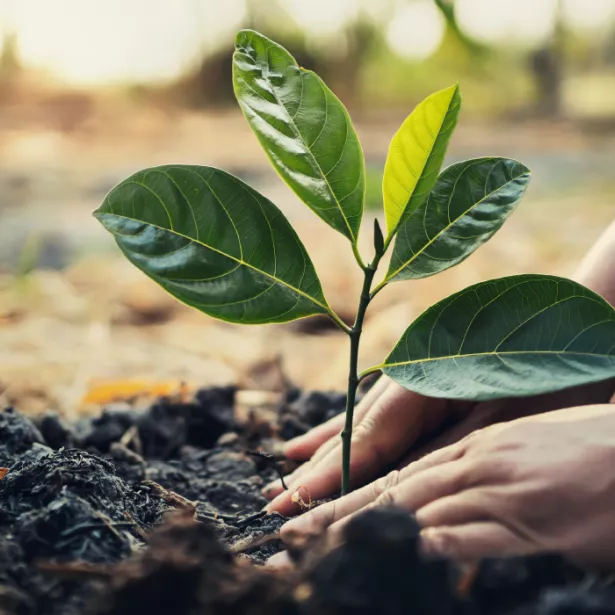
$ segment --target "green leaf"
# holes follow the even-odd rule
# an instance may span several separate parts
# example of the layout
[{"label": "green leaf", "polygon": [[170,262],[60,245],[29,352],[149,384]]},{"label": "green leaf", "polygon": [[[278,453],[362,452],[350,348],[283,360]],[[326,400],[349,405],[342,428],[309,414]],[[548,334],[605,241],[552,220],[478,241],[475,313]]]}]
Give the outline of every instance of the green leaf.
[{"label": "green leaf", "polygon": [[363,152],[347,111],[339,100],[316,74],[299,67],[292,56],[282,47],[256,32],[246,30],[238,32],[233,60],[233,78],[236,97],[248,121],[276,170],[297,195],[324,221],[356,244],[362,217],[365,192],[365,166]]},{"label": "green leaf", "polygon": [[381,367],[386,374],[405,387],[428,396],[458,399],[479,400],[510,396],[524,396],[543,393],[606,379],[615,375],[615,310],[597,294],[570,280],[546,275],[519,275],[483,282],[452,295],[427,310],[412,323]]},{"label": "green leaf", "polygon": [[530,170],[518,161],[502,158],[480,158],[458,163],[449,167],[441,174],[427,199],[409,215],[398,231],[392,256],[385,282],[427,277],[460,263],[485,242],[500,228],[522,198],[530,178]]},{"label": "green leaf", "polygon": [[432,94],[419,104],[403,123],[391,142],[384,170],[383,187],[384,206],[389,239],[394,235],[403,219],[419,206],[425,200],[435,183],[443,161],[452,132],[456,124],[461,103],[458,84]]},{"label": "green leaf", "polygon": [[186,304],[223,320],[247,324],[281,322],[330,311],[313,265],[297,235],[277,207],[246,184],[230,174],[210,167],[177,165],[156,167],[138,172],[114,188],[94,215],[114,236],[120,248],[130,261],[170,293]]}]

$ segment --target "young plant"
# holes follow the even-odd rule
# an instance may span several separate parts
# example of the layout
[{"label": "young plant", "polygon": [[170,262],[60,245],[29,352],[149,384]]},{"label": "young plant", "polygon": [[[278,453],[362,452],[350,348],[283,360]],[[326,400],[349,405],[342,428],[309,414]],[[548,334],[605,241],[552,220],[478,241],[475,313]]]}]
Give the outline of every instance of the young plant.
[{"label": "young plant", "polygon": [[[184,165],[161,166],[137,172],[112,190],[94,215],[113,235],[126,258],[181,301],[219,319],[244,324],[279,323],[318,314],[328,315],[350,339],[350,361],[345,427],[343,433],[343,494],[350,489],[350,443],[357,386],[363,376],[380,370],[405,387],[428,396],[475,400],[539,394],[615,376],[615,310],[601,297],[571,280],[545,275],[518,275],[478,283],[435,304],[412,322],[384,362],[358,373],[359,344],[366,310],[374,296],[392,282],[425,278],[460,263],[495,233],[520,201],[531,176],[524,164],[506,158],[484,157],[454,164],[439,173],[462,103],[457,84],[431,95],[415,108],[392,139],[384,170],[383,193],[386,233],[374,222],[374,256],[366,264],[357,247],[365,196],[365,166],[362,148],[345,107],[317,75],[300,67],[286,50],[257,32],[245,30],[238,33],[233,61],[234,90],[240,106],[270,160],[285,182],[323,221],[346,237],[364,277],[354,324],[348,327],[328,304],[311,259],[288,221],[274,204],[238,178],[216,168]],[[380,262],[393,243],[389,268],[374,288],[372,283]]]}]

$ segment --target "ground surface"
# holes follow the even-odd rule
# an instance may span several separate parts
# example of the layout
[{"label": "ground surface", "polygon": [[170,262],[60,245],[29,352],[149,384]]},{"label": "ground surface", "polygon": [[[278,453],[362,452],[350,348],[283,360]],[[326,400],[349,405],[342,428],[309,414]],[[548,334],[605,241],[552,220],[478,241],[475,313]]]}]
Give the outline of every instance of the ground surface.
[{"label": "ground surface", "polygon": [[[361,283],[347,242],[304,207],[269,168],[261,149],[238,112],[194,113],[77,95],[4,100],[0,117],[0,273],[0,337],[0,392],[4,401],[36,413],[51,407],[73,417],[96,382],[121,379],[114,387],[147,387],[152,381],[167,389],[181,380],[197,385],[243,382],[260,362],[281,355],[285,374],[308,388],[342,388],[347,367],[347,339],[336,331],[307,321],[281,326],[241,327],[220,323],[178,305],[119,256],[111,238],[90,215],[109,188],[139,167],[170,162],[213,164],[241,175],[277,203],[295,224],[314,261],[331,304],[346,318],[351,318]],[[615,136],[606,129],[532,122],[480,123],[474,117],[462,121],[451,144],[450,160],[493,153],[521,159],[533,169],[533,182],[524,202],[495,238],[459,267],[419,283],[396,283],[380,294],[368,313],[361,353],[362,367],[380,362],[412,319],[430,304],[452,292],[486,278],[524,272],[571,273],[580,257],[614,215],[615,185],[610,177],[615,159]],[[359,115],[358,126],[370,168],[381,169],[389,140],[403,115],[402,111],[379,116]],[[48,267],[17,280],[14,268],[26,269],[29,259]],[[371,240],[363,236],[362,250],[369,255]]]}]

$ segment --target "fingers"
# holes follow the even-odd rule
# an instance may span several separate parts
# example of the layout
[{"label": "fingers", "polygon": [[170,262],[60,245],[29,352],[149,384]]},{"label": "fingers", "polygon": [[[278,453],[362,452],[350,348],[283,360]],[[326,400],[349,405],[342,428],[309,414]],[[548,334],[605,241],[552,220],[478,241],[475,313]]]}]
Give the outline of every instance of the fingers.
[{"label": "fingers", "polygon": [[[303,477],[310,475],[322,460],[326,460],[330,453],[335,453],[339,446],[339,435],[329,441],[324,443],[314,456],[313,459],[299,467],[284,479],[290,493],[303,484]],[[281,495],[284,491],[281,480],[278,479],[265,487],[262,492],[264,496],[270,499],[274,499]]]},{"label": "fingers", "polygon": [[416,514],[417,520],[422,527],[454,526],[458,525],[491,520],[490,509],[490,501],[494,498],[481,489],[470,489],[460,493],[447,496],[429,503],[419,509]]},{"label": "fingers", "polygon": [[[354,430],[352,438],[351,475],[355,485],[368,479],[401,456],[404,450],[420,435],[425,424],[425,417],[434,414],[441,415],[446,402],[442,400],[427,398],[403,389],[397,385],[393,387],[388,387],[372,406]],[[310,464],[309,470],[301,474],[289,484],[289,491],[279,494],[268,506],[269,511],[276,511],[287,515],[299,513],[291,498],[293,490],[301,486],[305,487],[310,493],[312,500],[318,500],[337,492],[341,482],[342,445],[339,440],[337,445],[315,464]]]},{"label": "fingers", "polygon": [[[323,444],[317,451],[311,460],[305,463],[285,477],[285,484],[291,486],[301,484],[301,477],[308,474],[316,464],[328,454],[332,450],[338,446],[339,438],[339,434]],[[284,491],[281,479],[277,479],[265,487],[262,491],[263,495],[268,499],[272,499]]]},{"label": "fingers", "polygon": [[401,476],[405,479],[410,477],[435,466],[460,459],[465,455],[467,448],[467,442],[464,441],[433,451],[405,466],[401,470]]},{"label": "fingers", "polygon": [[390,473],[386,478],[376,482],[358,492],[371,488],[371,501],[364,503],[361,509],[357,508],[348,515],[337,520],[329,528],[331,534],[335,539],[339,538],[348,522],[357,515],[367,510],[377,508],[397,507],[407,511],[413,513],[427,503],[457,492],[466,488],[472,474],[470,464],[462,460],[456,460],[429,468],[420,473],[404,478],[403,470]]},{"label": "fingers", "polygon": [[432,502],[457,493],[470,487],[476,479],[476,474],[473,462],[461,458],[431,467],[423,471],[405,478],[397,487],[390,489],[382,494],[375,503],[376,506],[400,506],[411,512],[416,511]]},{"label": "fingers", "polygon": [[310,459],[319,448],[328,440],[332,437],[338,436],[343,428],[345,420],[345,415],[343,413],[334,417],[328,421],[312,429],[306,433],[291,440],[286,443],[283,449],[284,455],[291,460],[302,461]]},{"label": "fingers", "polygon": [[324,504],[288,523],[282,529],[282,537],[286,540],[300,534],[322,534],[328,527],[336,537],[349,520],[355,515],[369,508],[392,506],[398,506],[412,513],[423,506],[424,504],[447,496],[467,487],[473,474],[470,462],[455,460],[431,467],[418,474],[411,474],[405,478],[403,471],[395,471],[382,478],[335,501]]},{"label": "fingers", "polygon": [[287,541],[298,535],[315,534],[323,533],[327,528],[371,503],[385,490],[396,484],[396,480],[392,475],[400,474],[396,472],[390,475],[338,499],[320,506],[286,523],[281,530],[282,539]]},{"label": "fingers", "polygon": [[[284,454],[290,459],[297,461],[303,461],[311,458],[321,445],[334,436],[338,436],[343,428],[345,420],[345,415],[343,413],[302,435],[287,442],[284,448]],[[359,422],[367,410],[386,389],[391,383],[390,379],[383,376],[375,383],[358,405],[355,412],[355,421]]]},{"label": "fingers", "polygon": [[267,560],[266,565],[273,569],[283,569],[292,567],[292,563],[286,551],[282,551],[275,554]]},{"label": "fingers", "polygon": [[445,526],[434,528],[427,528],[421,532],[421,547],[426,554],[441,557],[447,557],[464,562],[471,562],[487,557],[499,557],[531,554],[539,550],[531,542],[496,522],[488,521],[464,524],[455,526]]},{"label": "fingers", "polygon": [[[311,430],[302,436],[289,441],[285,446],[284,453],[288,458],[298,461],[305,459],[311,459],[286,478],[286,485],[300,484],[300,477],[307,474],[312,468],[332,450],[341,445],[339,436],[345,423],[345,412],[321,425]],[[353,423],[358,424],[373,405],[388,387],[397,387],[387,376],[382,376],[367,393],[355,410]],[[284,491],[281,480],[277,480],[263,488],[263,495],[270,499],[274,498]]]}]

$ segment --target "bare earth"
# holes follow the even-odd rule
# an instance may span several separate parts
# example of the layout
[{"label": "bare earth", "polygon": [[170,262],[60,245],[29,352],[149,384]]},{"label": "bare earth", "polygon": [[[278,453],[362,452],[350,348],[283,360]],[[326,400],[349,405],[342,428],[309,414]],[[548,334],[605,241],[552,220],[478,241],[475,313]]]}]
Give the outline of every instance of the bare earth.
[{"label": "bare earth", "polygon": [[[140,108],[137,113],[111,102],[88,112],[76,127],[49,123],[48,113],[7,106],[0,118],[0,268],[6,271],[0,277],[0,393],[4,401],[36,413],[51,408],[70,414],[110,398],[171,390],[180,380],[194,386],[238,381],[247,386],[277,386],[275,369],[264,363],[279,355],[286,377],[305,387],[343,389],[347,364],[347,338],[332,328],[306,333],[307,322],[249,328],[221,323],[178,304],[124,260],[114,248],[112,240],[90,215],[110,187],[136,169],[160,163],[183,162],[218,165],[244,177],[279,205],[295,225],[315,263],[331,304],[343,315],[351,318],[361,281],[347,242],[313,215],[268,168],[264,154],[237,113],[191,114]],[[414,283],[396,283],[381,293],[370,308],[362,344],[361,365],[365,367],[380,362],[412,319],[432,303],[461,288],[487,278],[526,272],[570,274],[582,255],[613,217],[615,185],[608,176],[615,156],[614,137],[584,133],[564,125],[523,124],[477,129],[469,122],[458,129],[451,150],[451,159],[496,154],[519,158],[534,170],[533,185],[521,206],[496,237],[463,264],[439,276]],[[50,236],[73,256],[65,270],[39,269],[21,279],[12,274],[26,241]],[[389,118],[364,119],[358,126],[369,164],[381,167],[389,140],[401,116],[394,114]],[[371,239],[365,234],[362,252],[369,257]],[[365,229],[371,229],[372,212],[367,212]],[[258,365],[266,376],[254,375]],[[104,389],[92,388],[101,383],[109,383]]]}]

